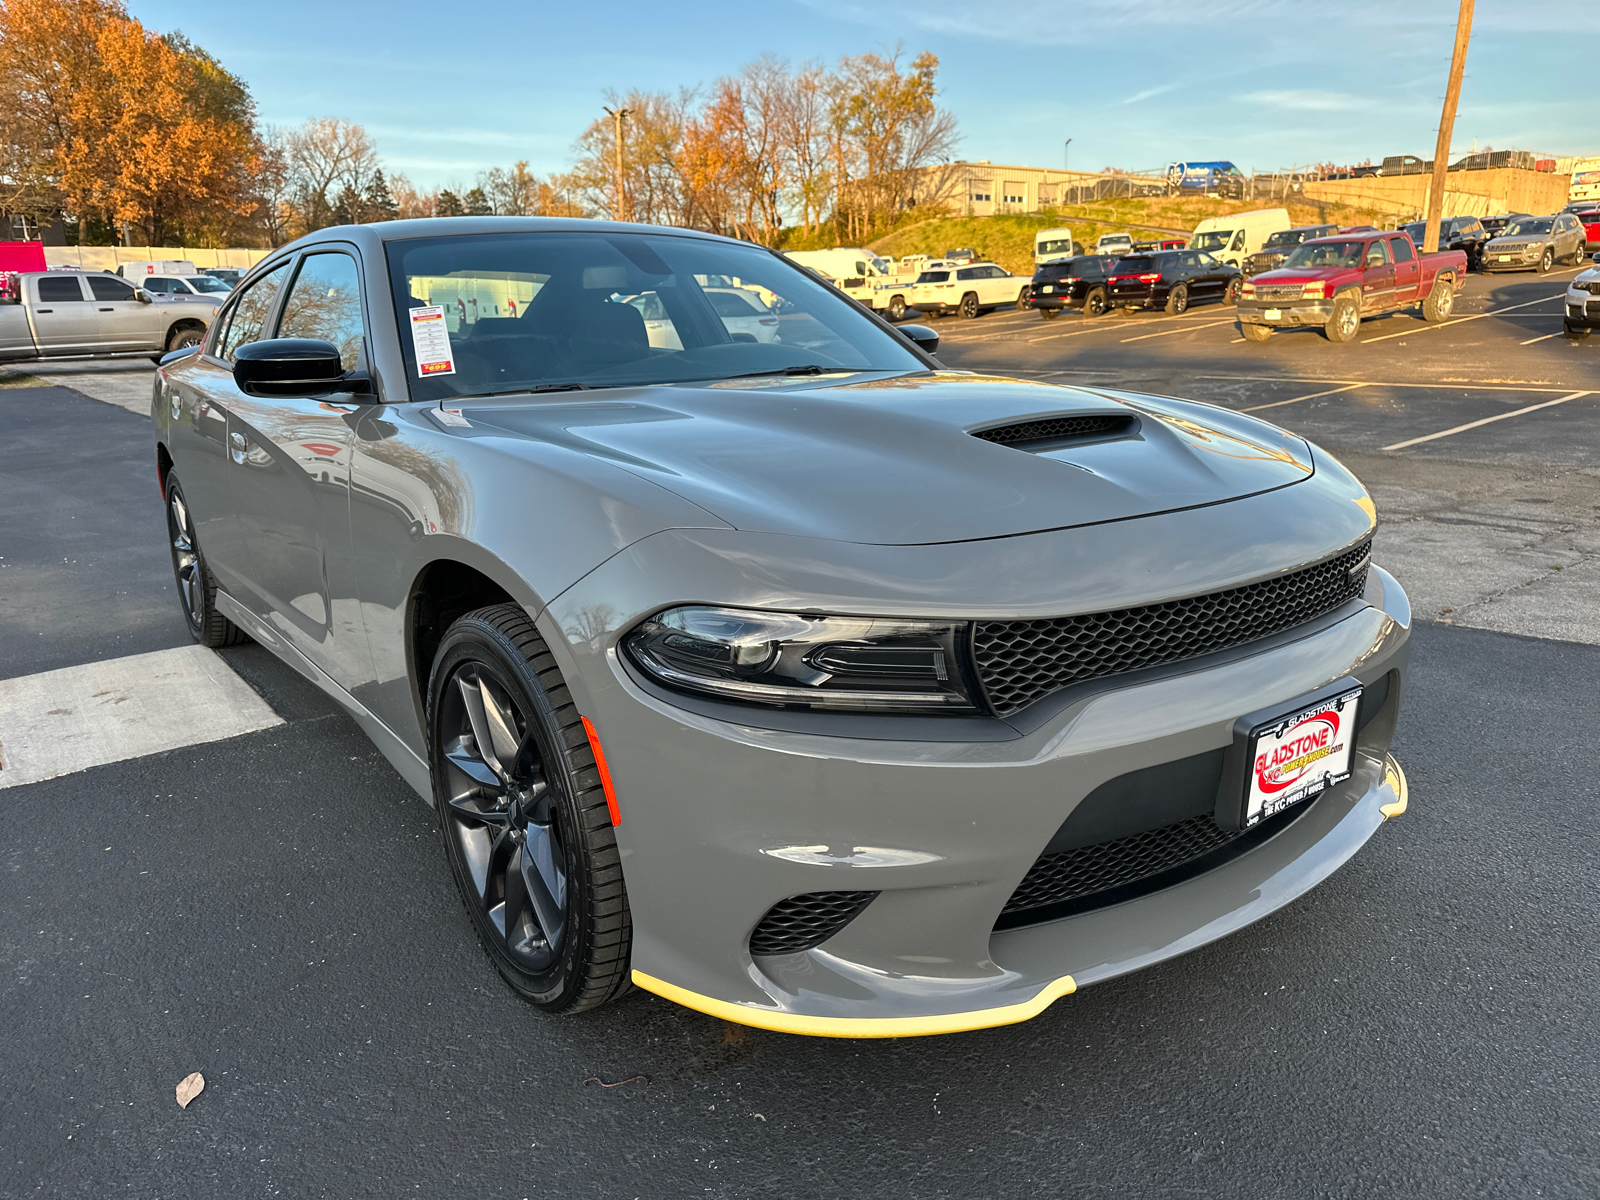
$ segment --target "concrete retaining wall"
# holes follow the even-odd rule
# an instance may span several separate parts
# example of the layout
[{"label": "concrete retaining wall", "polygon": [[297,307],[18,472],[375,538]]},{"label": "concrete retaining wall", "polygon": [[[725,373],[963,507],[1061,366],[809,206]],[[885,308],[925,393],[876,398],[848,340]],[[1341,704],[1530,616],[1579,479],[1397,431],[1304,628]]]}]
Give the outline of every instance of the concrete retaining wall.
[{"label": "concrete retaining wall", "polygon": [[[1554,213],[1566,204],[1571,176],[1513,168],[1478,170],[1459,170],[1447,172],[1444,215],[1491,215],[1513,211],[1539,215]],[[1403,175],[1305,183],[1303,195],[1308,199],[1334,201],[1383,212],[1401,219],[1410,219],[1424,212],[1432,175]]]},{"label": "concrete retaining wall", "polygon": [[194,262],[197,268],[220,267],[249,268],[272,252],[266,249],[216,249],[181,247],[99,247],[45,246],[44,250],[47,266],[77,266],[94,271],[113,271],[121,263],[137,261],[170,260],[186,260]]}]

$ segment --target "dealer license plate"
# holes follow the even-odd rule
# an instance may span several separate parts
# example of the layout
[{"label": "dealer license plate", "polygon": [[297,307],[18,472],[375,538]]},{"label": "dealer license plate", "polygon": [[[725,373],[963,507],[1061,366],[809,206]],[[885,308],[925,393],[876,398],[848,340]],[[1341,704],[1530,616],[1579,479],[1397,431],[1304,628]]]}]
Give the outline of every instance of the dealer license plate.
[{"label": "dealer license plate", "polygon": [[1512,256],[1503,254],[1495,256],[1497,261],[1504,262],[1509,262]]},{"label": "dealer license plate", "polygon": [[1281,318],[1282,312],[1278,309],[1270,308],[1263,311],[1263,316],[1269,320],[1276,320]]},{"label": "dealer license plate", "polygon": [[1362,689],[1358,687],[1286,715],[1250,732],[1248,779],[1245,792],[1242,827],[1249,828],[1350,778],[1357,712]]}]

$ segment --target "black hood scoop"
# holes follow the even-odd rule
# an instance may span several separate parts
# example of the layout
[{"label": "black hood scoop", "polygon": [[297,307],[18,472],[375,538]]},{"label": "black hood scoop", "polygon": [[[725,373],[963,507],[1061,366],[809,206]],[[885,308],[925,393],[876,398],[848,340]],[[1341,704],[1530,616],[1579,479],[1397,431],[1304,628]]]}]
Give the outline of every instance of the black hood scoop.
[{"label": "black hood scoop", "polygon": [[1058,448],[1064,445],[1127,436],[1138,429],[1138,418],[1128,414],[1074,414],[1030,420],[970,431],[972,436],[995,443],[1032,451]]}]

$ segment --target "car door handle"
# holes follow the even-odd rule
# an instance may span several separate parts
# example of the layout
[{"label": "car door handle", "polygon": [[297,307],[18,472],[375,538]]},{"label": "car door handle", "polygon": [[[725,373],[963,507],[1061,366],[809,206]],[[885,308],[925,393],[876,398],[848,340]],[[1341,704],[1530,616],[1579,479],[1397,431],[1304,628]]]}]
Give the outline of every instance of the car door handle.
[{"label": "car door handle", "polygon": [[233,462],[242,465],[245,459],[246,451],[246,440],[243,434],[232,431],[229,435],[230,449],[230,456]]},{"label": "car door handle", "polygon": [[36,308],[35,310],[36,314],[44,314],[53,313],[54,309],[42,308]]}]

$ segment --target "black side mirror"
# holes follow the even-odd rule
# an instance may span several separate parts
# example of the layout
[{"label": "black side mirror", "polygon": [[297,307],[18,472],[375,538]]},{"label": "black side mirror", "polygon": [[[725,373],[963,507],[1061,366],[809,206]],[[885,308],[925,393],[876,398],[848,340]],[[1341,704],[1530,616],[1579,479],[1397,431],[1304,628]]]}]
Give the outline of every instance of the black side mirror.
[{"label": "black side mirror", "polygon": [[939,334],[928,326],[917,324],[904,324],[897,327],[898,332],[911,340],[919,349],[928,354],[936,354],[940,340]]},{"label": "black side mirror", "polygon": [[338,349],[332,343],[319,339],[281,338],[248,343],[236,349],[233,370],[235,381],[244,393],[265,398],[279,398],[341,392],[363,394],[371,392],[370,379],[362,372],[346,372],[342,366]]}]

